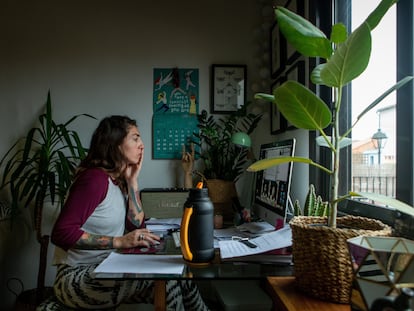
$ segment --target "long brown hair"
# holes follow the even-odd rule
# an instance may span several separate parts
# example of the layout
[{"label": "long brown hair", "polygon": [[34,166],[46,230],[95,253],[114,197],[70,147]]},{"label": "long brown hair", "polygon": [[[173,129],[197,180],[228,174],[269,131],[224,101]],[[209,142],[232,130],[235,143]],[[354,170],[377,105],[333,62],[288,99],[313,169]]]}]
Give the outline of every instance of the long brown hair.
[{"label": "long brown hair", "polygon": [[132,126],[137,127],[136,121],[125,116],[114,115],[102,119],[92,136],[88,153],[85,159],[80,163],[78,172],[82,171],[87,168],[91,168],[96,167],[101,168],[115,176],[123,184],[124,182],[121,177],[121,171],[124,167],[125,163],[125,159],[119,147],[128,133],[128,129]]}]

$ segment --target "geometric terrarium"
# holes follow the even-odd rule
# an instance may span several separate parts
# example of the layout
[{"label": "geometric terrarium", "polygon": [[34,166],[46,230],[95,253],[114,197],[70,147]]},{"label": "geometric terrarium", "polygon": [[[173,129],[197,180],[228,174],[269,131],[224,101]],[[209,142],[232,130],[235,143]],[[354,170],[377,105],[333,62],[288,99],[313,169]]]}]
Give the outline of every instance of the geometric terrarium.
[{"label": "geometric terrarium", "polygon": [[354,272],[354,284],[352,292],[351,303],[354,309],[365,310],[371,310],[374,304],[378,304],[380,301],[385,304],[390,303],[400,297],[398,301],[406,298],[407,304],[414,292],[414,241],[397,237],[377,237],[359,236],[347,240]]}]

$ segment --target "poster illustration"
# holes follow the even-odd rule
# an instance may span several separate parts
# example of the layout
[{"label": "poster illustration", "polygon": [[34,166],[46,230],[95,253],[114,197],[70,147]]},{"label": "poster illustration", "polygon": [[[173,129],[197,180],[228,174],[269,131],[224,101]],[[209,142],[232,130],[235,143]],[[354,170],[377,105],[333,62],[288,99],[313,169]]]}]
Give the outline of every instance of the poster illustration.
[{"label": "poster illustration", "polygon": [[199,80],[198,69],[164,68],[155,68],[153,75],[153,140],[153,159],[181,159],[183,147],[183,145],[188,149],[194,132],[198,132],[197,121],[197,116],[199,108]]},{"label": "poster illustration", "polygon": [[187,69],[171,68],[165,69],[155,68],[154,73],[153,110],[154,114],[163,113],[185,113],[196,114],[198,113],[199,81],[198,69]]}]

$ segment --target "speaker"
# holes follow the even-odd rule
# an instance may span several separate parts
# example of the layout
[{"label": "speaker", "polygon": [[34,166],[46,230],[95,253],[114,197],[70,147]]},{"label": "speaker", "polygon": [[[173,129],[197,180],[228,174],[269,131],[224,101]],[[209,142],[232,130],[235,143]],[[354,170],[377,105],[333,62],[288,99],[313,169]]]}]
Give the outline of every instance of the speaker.
[{"label": "speaker", "polygon": [[166,218],[181,218],[183,214],[183,208],[184,204],[187,199],[190,190],[183,188],[145,188],[140,191],[140,196],[146,219],[147,218],[157,218],[161,219]]}]

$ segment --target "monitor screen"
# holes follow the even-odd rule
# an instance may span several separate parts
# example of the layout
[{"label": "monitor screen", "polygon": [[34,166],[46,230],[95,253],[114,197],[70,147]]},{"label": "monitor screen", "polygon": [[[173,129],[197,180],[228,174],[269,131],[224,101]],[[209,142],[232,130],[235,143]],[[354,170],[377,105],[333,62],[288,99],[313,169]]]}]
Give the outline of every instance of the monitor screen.
[{"label": "monitor screen", "polygon": [[[256,173],[254,211],[258,217],[266,221],[272,225],[276,226],[285,225],[287,211],[291,202],[289,195],[293,162],[289,162],[281,165],[274,166]],[[266,159],[289,156],[294,156],[295,146],[296,140],[294,138],[286,140],[261,145],[260,148],[259,160]]]}]

